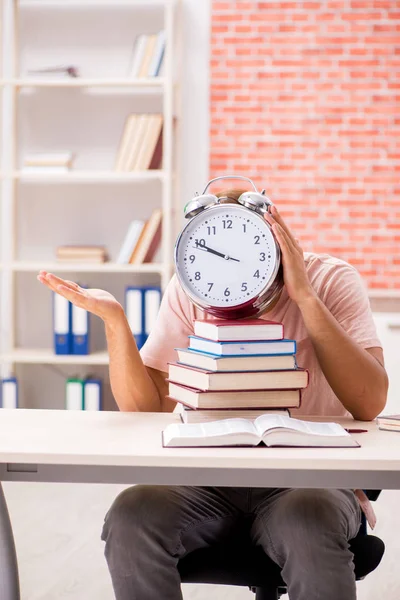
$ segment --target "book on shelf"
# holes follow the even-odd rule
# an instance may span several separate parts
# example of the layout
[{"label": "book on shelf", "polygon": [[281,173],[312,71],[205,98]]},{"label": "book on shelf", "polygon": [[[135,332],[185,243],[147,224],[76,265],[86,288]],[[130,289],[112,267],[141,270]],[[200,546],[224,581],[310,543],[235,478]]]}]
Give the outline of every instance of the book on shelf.
[{"label": "book on shelf", "polygon": [[65,408],[68,410],[84,410],[84,379],[75,377],[71,377],[66,380],[65,401]]},{"label": "book on shelf", "polygon": [[137,36],[134,42],[130,63],[128,70],[128,76],[133,78],[137,78],[143,61],[144,54],[146,50],[147,42],[147,34],[141,34]]},{"label": "book on shelf", "polygon": [[138,349],[142,347],[155,323],[161,302],[161,289],[158,287],[130,286],[125,289],[125,311],[128,323],[137,345]]},{"label": "book on shelf", "polygon": [[296,344],[295,340],[283,339],[284,340],[250,341],[218,342],[195,336],[189,336],[189,345],[190,349],[220,356],[259,355],[296,354]]},{"label": "book on shelf", "polygon": [[39,167],[71,167],[73,162],[74,156],[72,152],[60,152],[56,153],[35,153],[29,154],[24,157],[24,166]]},{"label": "book on shelf", "polygon": [[256,409],[252,410],[242,409],[230,409],[220,410],[216,409],[208,410],[194,410],[184,406],[180,416],[183,423],[203,423],[213,421],[217,421],[229,418],[239,418],[248,419],[253,421],[260,416],[264,414],[277,414],[290,416],[289,409],[262,409],[264,410]]},{"label": "book on shelf", "polygon": [[145,50],[143,56],[142,62],[138,74],[138,78],[144,78],[148,77],[149,70],[153,55],[154,51],[155,52],[157,40],[157,34],[151,34],[147,36]]},{"label": "book on shelf", "polygon": [[177,363],[211,371],[250,371],[273,370],[282,370],[295,369],[297,365],[295,355],[268,355],[254,356],[250,355],[236,356],[218,356],[185,348],[176,348],[178,359]]},{"label": "book on shelf", "polygon": [[120,143],[119,145],[115,162],[115,170],[122,173],[125,169],[126,171],[125,166],[127,162],[127,157],[132,141],[135,128],[139,119],[139,115],[135,114],[131,114],[126,118],[123,130]]},{"label": "book on shelf", "polygon": [[15,409],[19,407],[18,381],[16,377],[8,377],[6,378],[0,379],[0,408],[7,409]]},{"label": "book on shelf", "polygon": [[380,430],[395,431],[400,431],[400,414],[394,414],[392,415],[382,415],[378,416],[377,420],[378,426]]},{"label": "book on shelf", "polygon": [[128,141],[128,146],[122,171],[133,171],[140,148],[144,142],[144,138],[150,118],[150,114],[141,114],[137,115],[137,119]]},{"label": "book on shelf", "polygon": [[241,390],[219,391],[206,391],[175,383],[169,380],[169,389],[168,394],[169,398],[193,409],[236,409],[241,408],[254,409],[277,408],[298,408],[301,404],[301,389],[277,390]]},{"label": "book on shelf", "polygon": [[160,168],[162,161],[163,116],[160,114],[143,113],[145,114],[130,114],[125,121],[124,127],[115,160],[115,170],[119,172],[125,172],[140,171]]},{"label": "book on shelf", "polygon": [[152,261],[157,251],[160,244],[162,231],[162,209],[158,208],[154,209],[150,217],[146,222],[142,230],[128,262],[131,264],[138,264],[147,263]]},{"label": "book on shelf", "polygon": [[57,262],[70,262],[83,263],[88,262],[97,264],[106,262],[107,258],[107,249],[103,246],[67,245],[57,247],[56,252],[56,258]]},{"label": "book on shelf", "polygon": [[260,319],[228,320],[217,319],[213,320],[196,320],[194,324],[194,332],[195,336],[218,342],[223,341],[254,341],[281,340],[284,336],[283,324],[277,322]]},{"label": "book on shelf", "polygon": [[155,77],[159,76],[160,71],[163,61],[165,52],[166,36],[165,30],[161,30],[157,35],[157,37],[153,53],[150,61],[148,70],[147,77]]},{"label": "book on shelf", "polygon": [[84,380],[83,401],[83,406],[84,410],[91,411],[97,411],[102,410],[103,406],[102,397],[102,380],[98,378],[88,377]]},{"label": "book on shelf", "polygon": [[145,226],[145,222],[140,220],[133,220],[130,224],[119,253],[117,257],[116,264],[128,264],[133,251],[136,246],[139,239],[142,231]]},{"label": "book on shelf", "polygon": [[175,363],[169,363],[169,380],[173,382],[188,386],[197,389],[205,391],[243,390],[290,389],[302,389],[307,387],[309,375],[307,370],[299,368],[288,370],[273,371],[229,372],[217,372],[204,370]]},{"label": "book on shelf", "polygon": [[131,170],[138,171],[149,169],[157,146],[161,140],[163,119],[161,114],[150,115],[147,121],[146,129],[145,129],[143,137],[143,142],[140,147],[134,164]]},{"label": "book on shelf", "polygon": [[164,29],[155,34],[140,34],[135,40],[128,70],[128,76],[134,78],[150,78],[159,76],[162,68],[164,59],[166,38]]},{"label": "book on shelf", "polygon": [[338,423],[319,423],[303,421],[282,415],[272,415],[264,414],[253,421],[248,419],[229,419],[198,424],[194,423],[172,423],[165,428],[162,435],[162,442],[164,447],[199,447],[234,446],[257,446],[261,444],[270,447],[360,447],[359,443]]},{"label": "book on shelf", "polygon": [[22,174],[29,175],[27,174],[56,175],[60,175],[69,173],[71,169],[67,166],[25,166],[25,164],[22,168]]}]

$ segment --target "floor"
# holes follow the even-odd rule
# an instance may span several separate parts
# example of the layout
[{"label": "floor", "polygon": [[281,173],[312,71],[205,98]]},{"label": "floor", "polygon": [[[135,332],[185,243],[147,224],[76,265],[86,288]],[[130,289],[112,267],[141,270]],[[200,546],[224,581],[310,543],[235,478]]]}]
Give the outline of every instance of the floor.
[{"label": "floor", "polygon": [[[103,544],[99,538],[103,516],[114,498],[125,486],[105,485],[5,483],[4,488],[11,515],[19,560],[22,600],[113,600],[113,594],[103,554]],[[378,520],[376,534],[384,539],[387,550],[380,568],[363,582],[358,583],[358,600],[374,600],[378,597],[387,600],[397,600],[400,596],[400,573],[398,569],[398,558],[400,554],[400,492],[384,491],[376,505]],[[184,600],[252,600],[249,590],[223,587],[186,585],[184,591]]]}]

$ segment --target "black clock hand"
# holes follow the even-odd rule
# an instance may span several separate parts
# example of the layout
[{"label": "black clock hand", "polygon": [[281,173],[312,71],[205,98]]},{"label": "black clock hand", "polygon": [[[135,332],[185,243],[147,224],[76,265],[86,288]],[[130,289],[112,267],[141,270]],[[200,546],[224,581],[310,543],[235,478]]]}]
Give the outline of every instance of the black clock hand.
[{"label": "black clock hand", "polygon": [[227,260],[232,260],[238,262],[240,262],[240,260],[230,257],[230,256],[223,253],[217,251],[203,244],[199,244],[193,247],[195,249],[200,249],[221,257]]}]

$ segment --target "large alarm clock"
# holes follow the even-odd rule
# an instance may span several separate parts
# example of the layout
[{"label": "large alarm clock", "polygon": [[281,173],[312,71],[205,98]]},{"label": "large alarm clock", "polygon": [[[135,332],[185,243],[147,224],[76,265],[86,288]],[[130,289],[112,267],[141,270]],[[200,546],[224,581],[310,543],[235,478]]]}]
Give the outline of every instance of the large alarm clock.
[{"label": "large alarm clock", "polygon": [[[174,258],[177,276],[183,289],[190,299],[198,308],[219,318],[235,319],[256,316],[267,310],[277,298],[283,286],[283,281],[280,249],[270,226],[263,216],[274,205],[265,195],[264,191],[258,192],[254,183],[248,177],[234,176],[222,176],[209,181],[202,195],[198,195],[185,205],[185,216],[189,221],[178,236],[175,246]],[[252,191],[244,192],[238,199],[238,203],[222,203],[220,198],[206,191],[211,184],[221,179],[240,179],[250,182],[253,187]]]}]

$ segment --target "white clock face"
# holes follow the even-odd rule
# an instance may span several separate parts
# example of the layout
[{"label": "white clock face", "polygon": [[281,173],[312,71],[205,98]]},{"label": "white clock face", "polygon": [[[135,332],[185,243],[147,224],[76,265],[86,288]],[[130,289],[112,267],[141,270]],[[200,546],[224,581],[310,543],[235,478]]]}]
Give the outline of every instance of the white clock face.
[{"label": "white clock face", "polygon": [[228,307],[240,305],[258,296],[269,282],[276,271],[277,252],[275,241],[267,224],[263,218],[249,209],[233,204],[223,204],[207,209],[192,219],[184,230],[177,245],[175,258],[177,270],[183,285],[192,297],[205,306]]}]

